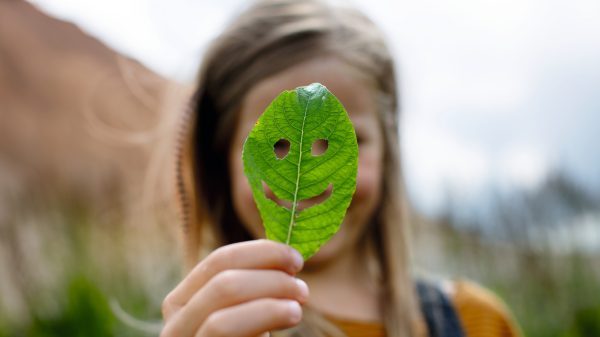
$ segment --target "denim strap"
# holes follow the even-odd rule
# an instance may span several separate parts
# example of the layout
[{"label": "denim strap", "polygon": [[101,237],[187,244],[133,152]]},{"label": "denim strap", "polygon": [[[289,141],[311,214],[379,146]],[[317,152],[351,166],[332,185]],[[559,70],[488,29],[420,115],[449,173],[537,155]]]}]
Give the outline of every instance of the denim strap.
[{"label": "denim strap", "polygon": [[430,282],[419,280],[416,283],[421,310],[425,319],[428,331],[430,337],[465,337],[458,315],[451,301],[445,293],[436,285]]}]

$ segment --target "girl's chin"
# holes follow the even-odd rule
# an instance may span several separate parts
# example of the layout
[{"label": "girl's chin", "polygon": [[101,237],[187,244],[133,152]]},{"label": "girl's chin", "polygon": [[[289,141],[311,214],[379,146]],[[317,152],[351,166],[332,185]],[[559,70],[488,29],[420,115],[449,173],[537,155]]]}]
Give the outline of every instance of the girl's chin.
[{"label": "girl's chin", "polygon": [[[341,228],[325,245],[320,248],[318,252],[306,261],[304,269],[318,269],[326,265],[335,260],[341,254],[347,253],[356,242],[358,234],[353,230],[348,230],[347,225],[344,223]],[[248,228],[255,238],[266,238],[264,228],[261,225]]]},{"label": "girl's chin", "polygon": [[343,247],[345,242],[344,237],[345,237],[344,233],[340,231],[328,242],[323,246],[320,249],[317,253],[305,262],[305,269],[309,269],[318,268],[329,263],[329,262],[334,261],[337,256],[343,252]]}]

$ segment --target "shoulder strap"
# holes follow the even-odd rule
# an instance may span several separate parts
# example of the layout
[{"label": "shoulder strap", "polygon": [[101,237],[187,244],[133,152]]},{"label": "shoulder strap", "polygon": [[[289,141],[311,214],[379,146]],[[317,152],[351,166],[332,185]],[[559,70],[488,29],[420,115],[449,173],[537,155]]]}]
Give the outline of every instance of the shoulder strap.
[{"label": "shoulder strap", "polygon": [[425,319],[428,331],[430,337],[465,337],[458,315],[451,301],[441,289],[434,284],[419,279],[416,283],[421,310]]}]

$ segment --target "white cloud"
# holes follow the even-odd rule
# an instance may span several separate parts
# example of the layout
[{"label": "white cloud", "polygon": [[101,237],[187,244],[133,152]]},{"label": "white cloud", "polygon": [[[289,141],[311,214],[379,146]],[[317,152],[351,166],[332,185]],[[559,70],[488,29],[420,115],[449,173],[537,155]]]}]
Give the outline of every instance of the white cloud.
[{"label": "white cloud", "polygon": [[531,189],[536,187],[543,181],[547,174],[550,166],[543,154],[539,149],[534,148],[524,143],[523,145],[510,147],[505,152],[499,159],[499,169],[497,173],[497,180],[501,182],[505,182],[512,186],[516,186],[522,188]]},{"label": "white cloud", "polygon": [[442,206],[448,196],[444,193],[450,188],[453,195],[468,199],[476,197],[485,184],[489,182],[491,171],[489,165],[490,161],[485,151],[472,144],[464,143],[460,138],[448,133],[445,129],[429,124],[422,125],[408,122],[403,128],[403,154],[404,166],[407,179],[407,185],[411,194],[420,204],[424,204],[429,208],[436,208]]}]

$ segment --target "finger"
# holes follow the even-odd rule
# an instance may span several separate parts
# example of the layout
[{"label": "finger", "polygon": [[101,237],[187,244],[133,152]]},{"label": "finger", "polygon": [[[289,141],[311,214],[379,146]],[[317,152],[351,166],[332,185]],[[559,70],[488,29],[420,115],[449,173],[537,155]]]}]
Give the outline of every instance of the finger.
[{"label": "finger", "polygon": [[303,259],[301,255],[291,247],[269,240],[253,240],[224,246],[216,250],[196,266],[184,279],[165,299],[163,303],[163,314],[168,317],[174,311],[188,302],[191,297],[209,280],[218,273],[227,269],[279,269],[292,275],[301,270],[303,263]]},{"label": "finger", "polygon": [[302,315],[302,310],[299,303],[291,300],[271,299],[260,299],[217,311],[209,316],[196,335],[196,337],[234,336],[239,337],[252,337],[273,330],[283,329],[292,327],[296,325],[301,321]]},{"label": "finger", "polygon": [[268,270],[227,270],[215,276],[200,290],[192,298],[172,319],[173,326],[181,326],[181,331],[185,336],[197,329],[212,313],[221,309],[261,298],[291,299],[304,303],[308,300],[308,288],[304,282],[280,271]]}]

